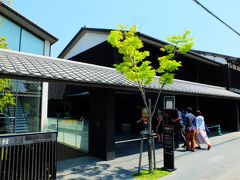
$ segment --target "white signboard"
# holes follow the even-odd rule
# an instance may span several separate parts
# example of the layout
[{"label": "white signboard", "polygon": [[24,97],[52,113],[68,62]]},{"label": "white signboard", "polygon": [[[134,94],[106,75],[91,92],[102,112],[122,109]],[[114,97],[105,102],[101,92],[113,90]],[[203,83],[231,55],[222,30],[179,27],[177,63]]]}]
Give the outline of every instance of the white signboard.
[{"label": "white signboard", "polygon": [[164,109],[175,109],[175,96],[165,96],[164,99]]}]

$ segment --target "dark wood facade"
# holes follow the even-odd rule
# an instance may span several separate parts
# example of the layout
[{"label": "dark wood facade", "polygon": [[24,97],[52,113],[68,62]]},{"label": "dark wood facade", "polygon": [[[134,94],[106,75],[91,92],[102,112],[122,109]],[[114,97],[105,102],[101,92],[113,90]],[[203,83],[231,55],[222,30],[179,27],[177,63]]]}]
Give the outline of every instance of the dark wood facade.
[{"label": "dark wood facade", "polygon": [[[140,95],[136,92],[127,91],[118,93],[113,90],[95,89],[90,96],[90,104],[89,149],[89,154],[107,160],[115,159],[115,137],[116,133],[121,131],[120,127],[122,123],[126,122],[130,123],[133,131],[139,131],[139,126],[135,123],[140,113],[136,107],[143,105]],[[232,131],[239,131],[239,107],[239,103],[237,100],[214,97],[207,97],[195,95],[181,94],[179,93],[173,94],[163,94],[168,95],[175,96],[176,100],[176,107],[180,108],[184,108],[189,106],[193,107],[193,110],[201,109],[205,117],[207,124],[220,124],[223,130]],[[177,60],[181,61],[183,66],[180,69],[176,74],[176,79],[179,79],[194,82],[225,87],[229,88],[233,86],[240,89],[239,72],[232,69],[229,69],[227,65],[222,65],[219,63],[207,62],[206,59],[202,61],[196,58],[189,56],[178,55]],[[113,67],[113,64],[121,62],[121,58],[116,49],[112,48],[106,41],[77,55],[69,59],[76,61],[89,63],[109,67]],[[158,47],[151,44],[145,43],[144,49],[149,50],[151,55],[149,59],[157,60],[157,57],[161,55]],[[156,94],[148,93],[154,101]],[[153,60],[152,65],[156,66],[158,62]],[[161,99],[158,107],[162,108]]]},{"label": "dark wood facade", "polygon": [[101,89],[91,90],[90,103],[90,113],[89,136],[89,154],[106,160],[110,160],[115,158],[115,106],[114,91],[112,90]]},{"label": "dark wood facade", "polygon": [[[176,79],[186,80],[193,82],[197,82],[205,84],[220,86],[226,86],[226,74],[224,66],[217,63],[211,63],[202,62],[193,58],[187,56],[179,55],[176,59],[182,62],[182,66],[176,74]],[[122,61],[121,56],[117,53],[117,49],[112,48],[106,41],[102,43],[79,54],[69,59],[80,62],[84,62],[109,67],[113,67],[113,64],[118,63]],[[149,44],[145,44],[144,49],[150,51],[150,55],[149,59],[152,60],[152,65],[156,67],[158,62],[157,59],[161,54],[159,47],[154,46]]]}]

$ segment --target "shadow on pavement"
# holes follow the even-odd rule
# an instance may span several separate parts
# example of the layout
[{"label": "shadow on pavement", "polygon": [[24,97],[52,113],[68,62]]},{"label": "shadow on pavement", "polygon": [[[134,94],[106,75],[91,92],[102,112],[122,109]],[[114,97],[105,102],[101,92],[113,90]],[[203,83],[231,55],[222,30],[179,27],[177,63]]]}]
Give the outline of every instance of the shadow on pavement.
[{"label": "shadow on pavement", "polygon": [[82,158],[67,160],[58,162],[58,168],[57,179],[62,179],[60,180],[69,179],[76,179],[80,180],[87,179],[116,179],[125,179],[130,178],[133,172],[122,168],[120,167],[114,168],[109,165],[110,164],[104,163],[98,163],[102,160],[95,159],[97,158],[88,157],[84,157]]},{"label": "shadow on pavement", "polygon": [[[122,157],[130,155],[132,155],[140,153],[140,145],[141,141],[139,140],[134,141],[121,143],[116,144],[116,158]],[[144,140],[143,148],[143,152],[147,152],[147,140]],[[155,143],[155,148],[158,149],[162,148],[163,147],[161,143]]]}]

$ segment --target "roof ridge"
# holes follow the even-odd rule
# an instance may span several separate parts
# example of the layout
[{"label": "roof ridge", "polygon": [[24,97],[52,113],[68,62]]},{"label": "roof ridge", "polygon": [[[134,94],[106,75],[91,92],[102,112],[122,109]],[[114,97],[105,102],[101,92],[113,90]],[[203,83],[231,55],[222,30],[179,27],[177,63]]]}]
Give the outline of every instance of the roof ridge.
[{"label": "roof ridge", "polygon": [[193,84],[200,85],[208,87],[216,88],[221,89],[227,89],[225,87],[212,85],[205,84],[197,82],[191,82],[184,80],[178,79],[174,79],[174,81],[183,82],[189,84]]}]

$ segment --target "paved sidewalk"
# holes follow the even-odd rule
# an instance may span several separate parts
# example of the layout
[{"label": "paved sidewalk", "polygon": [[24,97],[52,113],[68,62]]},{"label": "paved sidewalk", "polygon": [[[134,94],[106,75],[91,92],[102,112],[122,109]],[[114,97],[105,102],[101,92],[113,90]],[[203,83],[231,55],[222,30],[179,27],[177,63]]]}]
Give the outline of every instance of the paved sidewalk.
[{"label": "paved sidewalk", "polygon": [[[57,178],[61,180],[74,179],[79,179],[77,180],[86,179],[132,179],[132,174],[135,174],[137,171],[139,158],[139,154],[134,154],[132,155],[124,156],[111,161],[101,161],[98,159],[91,157],[86,157],[68,160],[58,162]],[[229,133],[222,136],[215,136],[210,138],[211,143],[213,147],[219,144],[225,143],[236,140],[236,139],[240,139],[240,132],[235,132],[233,133]],[[181,165],[178,163],[178,159],[182,159],[186,154],[186,156],[191,155],[192,152],[186,151],[182,148],[179,148],[175,153],[175,161],[176,167]],[[163,166],[163,149],[161,148],[156,150],[156,154],[157,166],[159,168]],[[144,165],[144,169],[148,167],[147,152],[143,152],[143,157],[142,164]],[[175,177],[179,170],[174,171]],[[199,152],[197,150],[194,154]],[[201,151],[203,150],[198,150]]]}]

